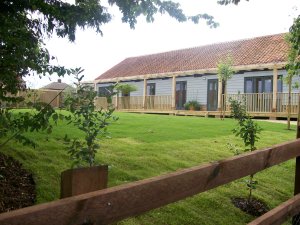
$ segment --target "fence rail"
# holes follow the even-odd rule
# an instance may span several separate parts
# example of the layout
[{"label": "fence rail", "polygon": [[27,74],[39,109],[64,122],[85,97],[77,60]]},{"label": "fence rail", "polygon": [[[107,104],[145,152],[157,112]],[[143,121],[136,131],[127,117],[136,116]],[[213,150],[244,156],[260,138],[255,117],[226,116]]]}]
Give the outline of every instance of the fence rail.
[{"label": "fence rail", "polygon": [[300,138],[283,144],[233,157],[232,158],[195,167],[131,183],[107,189],[89,193],[48,203],[0,214],[0,225],[49,225],[56,224],[65,225],[69,224],[78,225],[88,224],[99,225],[108,224],[119,221],[125,218],[138,215],[142,213],[197,194],[211,189],[265,169],[296,157],[300,156]]}]

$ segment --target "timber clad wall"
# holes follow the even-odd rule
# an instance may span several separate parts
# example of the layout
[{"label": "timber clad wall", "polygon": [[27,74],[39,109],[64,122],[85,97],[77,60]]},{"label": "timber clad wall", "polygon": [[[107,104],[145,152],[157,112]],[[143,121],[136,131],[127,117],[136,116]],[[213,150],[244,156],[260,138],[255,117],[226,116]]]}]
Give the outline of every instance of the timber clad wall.
[{"label": "timber clad wall", "polygon": [[[189,76],[181,77],[176,77],[176,81],[187,81],[187,97],[186,101],[196,100],[202,105],[207,105],[207,84],[208,80],[213,79],[217,79],[217,75],[204,75],[200,77]],[[228,80],[227,93],[230,94],[244,93],[244,81],[246,77],[273,76],[273,70],[267,71],[261,71],[238,73],[233,75],[232,79]],[[172,78],[166,78],[164,79],[151,79],[147,80],[147,84],[154,83],[155,85],[155,95],[158,96],[172,95]],[[143,90],[144,80],[136,81],[121,82],[131,84],[137,87],[138,89],[137,91],[131,92],[130,96],[143,96]],[[279,70],[277,75],[285,77],[288,73],[284,70]],[[97,91],[99,87],[112,85],[112,83],[101,83],[97,85]],[[288,87],[283,80],[283,85],[282,92],[288,92]],[[293,83],[300,82],[300,77],[293,77]],[[293,92],[298,92],[298,89],[293,89]]]}]

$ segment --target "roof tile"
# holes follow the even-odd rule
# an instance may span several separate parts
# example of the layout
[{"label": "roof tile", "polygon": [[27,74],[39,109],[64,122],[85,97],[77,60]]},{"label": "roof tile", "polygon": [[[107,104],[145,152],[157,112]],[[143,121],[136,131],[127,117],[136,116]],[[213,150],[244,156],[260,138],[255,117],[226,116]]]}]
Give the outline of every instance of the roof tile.
[{"label": "roof tile", "polygon": [[184,71],[206,69],[216,68],[218,61],[229,55],[232,57],[235,66],[272,63],[285,62],[287,56],[288,46],[284,39],[284,33],[278,34],[253,38],[207,45],[186,49],[177,50],[155,54],[141,56],[128,58],[124,60],[95,79],[97,80],[108,79],[120,77],[127,77],[140,75],[166,73]]}]

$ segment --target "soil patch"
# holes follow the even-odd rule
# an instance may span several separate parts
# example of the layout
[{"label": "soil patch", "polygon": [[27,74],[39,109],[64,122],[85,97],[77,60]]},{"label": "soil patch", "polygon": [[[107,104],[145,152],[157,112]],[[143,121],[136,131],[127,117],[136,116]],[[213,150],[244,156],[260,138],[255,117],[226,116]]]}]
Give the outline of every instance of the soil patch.
[{"label": "soil patch", "polygon": [[258,217],[264,214],[269,211],[269,209],[267,205],[261,201],[257,199],[254,198],[250,201],[249,202],[247,198],[240,198],[236,197],[238,198],[233,198],[231,199],[234,206],[249,214],[253,216]]},{"label": "soil patch", "polygon": [[33,179],[32,174],[22,168],[22,164],[11,157],[6,156],[0,153],[0,213],[9,211],[29,206],[33,205],[35,203],[36,197],[35,183]]}]

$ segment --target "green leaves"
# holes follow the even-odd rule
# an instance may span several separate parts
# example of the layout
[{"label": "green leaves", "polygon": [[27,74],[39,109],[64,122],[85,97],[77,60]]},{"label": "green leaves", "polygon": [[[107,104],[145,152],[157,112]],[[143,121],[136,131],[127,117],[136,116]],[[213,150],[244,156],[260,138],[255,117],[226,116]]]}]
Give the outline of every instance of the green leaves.
[{"label": "green leaves", "polygon": [[[261,128],[257,123],[255,123],[246,111],[245,103],[245,99],[244,98],[242,102],[238,100],[230,99],[231,114],[234,119],[238,120],[238,124],[236,128],[234,130],[233,128],[233,133],[237,136],[238,136],[243,140],[245,147],[250,147],[250,149],[246,148],[245,151],[252,151],[256,150],[256,145],[255,147],[256,142],[260,139],[259,135],[262,129]],[[251,201],[252,195],[252,190],[256,189],[257,181],[253,180],[254,174],[250,175],[249,180],[246,180],[246,184],[249,191],[248,201]],[[233,147],[235,146],[230,145],[231,149],[235,150],[236,154],[238,152],[236,148]]]},{"label": "green leaves", "polygon": [[111,121],[118,119],[112,116],[114,109],[110,103],[108,109],[101,109],[97,111],[94,105],[94,99],[97,94],[92,87],[83,85],[79,82],[82,80],[83,76],[82,74],[84,70],[80,68],[76,68],[73,72],[77,81],[76,85],[77,87],[77,93],[72,93],[66,97],[65,104],[68,109],[73,115],[65,118],[72,124],[84,133],[84,140],[74,139],[71,140],[66,134],[64,140],[67,146],[68,153],[73,161],[74,162],[73,166],[82,166],[86,164],[91,166],[95,164],[95,155],[101,146],[98,143],[101,138],[106,138],[108,135],[107,128],[110,124]]},{"label": "green leaves", "polygon": [[218,78],[221,80],[226,82],[227,80],[231,79],[231,78],[235,72],[233,68],[233,61],[231,57],[229,56],[227,56],[224,60],[220,60],[217,65],[218,74]]},{"label": "green leaves", "polygon": [[[21,103],[31,107],[36,110],[22,112],[17,112],[9,108],[0,108],[0,138],[5,137],[6,139],[0,145],[1,146],[12,140],[18,141],[24,145],[31,145],[32,147],[36,147],[36,143],[32,140],[26,137],[26,132],[35,132],[44,131],[48,134],[52,133],[53,126],[51,124],[50,119],[52,118],[55,124],[56,124],[59,119],[64,119],[63,115],[59,114],[51,107],[50,103],[48,104],[36,100]],[[35,97],[34,93],[29,92],[29,98],[32,94],[34,98]],[[54,99],[57,97],[55,95]]]}]

